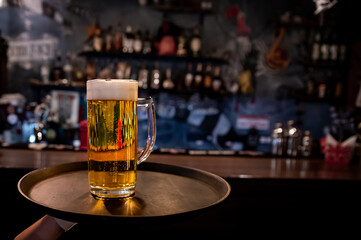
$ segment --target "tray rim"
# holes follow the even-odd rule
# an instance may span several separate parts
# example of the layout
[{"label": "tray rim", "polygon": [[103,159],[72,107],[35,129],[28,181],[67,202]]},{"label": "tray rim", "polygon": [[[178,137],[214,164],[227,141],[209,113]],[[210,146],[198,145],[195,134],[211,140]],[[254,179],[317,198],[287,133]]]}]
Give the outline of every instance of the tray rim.
[{"label": "tray rim", "polygon": [[[226,190],[220,194],[220,198],[212,203],[186,212],[182,212],[165,215],[147,216],[141,216],[137,215],[131,216],[107,215],[96,215],[92,214],[71,212],[57,209],[39,202],[31,198],[28,194],[23,191],[22,186],[27,178],[31,177],[36,174],[40,174],[45,171],[49,171],[56,170],[63,167],[67,167],[70,168],[70,172],[83,171],[87,169],[87,161],[76,161],[78,162],[65,163],[43,168],[36,169],[26,174],[19,180],[17,185],[18,191],[22,196],[47,214],[70,221],[78,222],[91,221],[112,221],[132,223],[133,222],[142,220],[148,222],[158,223],[166,219],[167,222],[172,219],[180,219],[181,216],[185,218],[193,216],[207,209],[211,209],[227,199],[231,191],[231,186],[225,179],[217,175],[200,169],[176,165],[152,162],[144,162],[137,166],[139,171],[155,171],[146,168],[153,167],[159,172],[166,173],[185,177],[183,175],[174,173],[170,170],[193,172],[197,172],[206,177],[217,180],[219,184],[224,185]],[[211,185],[204,180],[197,178],[196,179],[209,185]],[[66,174],[66,171],[60,171],[61,174]],[[77,169],[72,170],[73,165]],[[29,192],[34,185],[31,186],[28,191]],[[36,183],[42,181],[42,180],[33,182]]]}]

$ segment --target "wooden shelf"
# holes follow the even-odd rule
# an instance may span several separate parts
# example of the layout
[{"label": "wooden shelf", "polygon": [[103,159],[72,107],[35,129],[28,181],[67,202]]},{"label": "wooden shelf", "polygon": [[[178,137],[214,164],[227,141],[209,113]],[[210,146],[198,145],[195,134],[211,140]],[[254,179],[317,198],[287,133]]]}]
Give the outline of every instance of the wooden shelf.
[{"label": "wooden shelf", "polygon": [[104,52],[88,51],[84,51],[79,53],[79,56],[82,56],[88,58],[103,58],[126,59],[131,59],[147,61],[162,61],[185,62],[209,62],[217,64],[226,64],[227,62],[226,60],[218,58],[206,57],[194,57],[186,56],[188,57],[174,56],[168,56],[166,55],[162,56],[151,54],[140,54],[132,53],[110,52]]}]

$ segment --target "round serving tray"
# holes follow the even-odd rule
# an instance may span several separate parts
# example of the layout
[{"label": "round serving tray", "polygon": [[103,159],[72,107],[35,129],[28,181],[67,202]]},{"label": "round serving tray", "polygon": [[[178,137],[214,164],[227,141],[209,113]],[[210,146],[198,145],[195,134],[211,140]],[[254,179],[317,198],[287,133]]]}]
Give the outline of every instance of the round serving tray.
[{"label": "round serving tray", "polygon": [[230,186],[224,179],[214,174],[196,169],[164,164],[145,162],[138,166],[136,193],[133,197],[122,199],[98,200],[91,195],[88,188],[87,162],[76,162],[35,170],[22,177],[18,183],[18,190],[25,197],[48,214],[56,217],[75,222],[106,220],[131,223],[135,221],[141,221],[168,220],[204,211],[226,199],[230,193]]}]

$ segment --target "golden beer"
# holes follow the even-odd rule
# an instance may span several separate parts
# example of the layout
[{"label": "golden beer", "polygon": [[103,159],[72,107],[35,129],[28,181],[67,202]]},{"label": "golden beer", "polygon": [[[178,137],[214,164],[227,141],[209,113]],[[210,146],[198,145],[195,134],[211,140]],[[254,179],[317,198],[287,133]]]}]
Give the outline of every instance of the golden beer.
[{"label": "golden beer", "polygon": [[111,190],[122,189],[132,190],[135,186],[135,174],[137,162],[137,103],[134,101],[110,100],[88,100],[88,115],[89,149],[88,156],[89,180],[91,187],[95,190],[99,189],[100,194],[103,188]]},{"label": "golden beer", "polygon": [[94,195],[101,198],[109,198],[126,197],[134,194],[136,181],[137,155],[137,97],[138,85],[136,81],[128,80],[89,80],[87,84],[88,122],[88,172],[90,188],[90,192]]}]

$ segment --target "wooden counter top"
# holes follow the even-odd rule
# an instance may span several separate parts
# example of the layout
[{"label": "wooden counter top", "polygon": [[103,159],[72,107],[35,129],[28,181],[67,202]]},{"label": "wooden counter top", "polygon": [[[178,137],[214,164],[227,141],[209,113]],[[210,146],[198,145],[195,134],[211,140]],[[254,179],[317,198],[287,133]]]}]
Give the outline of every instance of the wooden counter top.
[{"label": "wooden counter top", "polygon": [[[151,154],[147,161],[190,167],[208,171],[226,178],[247,178],[298,179],[314,179],[337,180],[361,180],[361,168],[359,163],[350,165],[325,164],[322,159],[306,159],[284,158],[256,157],[222,156],[197,156],[179,155],[157,154]],[[64,163],[79,161],[87,161],[87,152],[66,151],[46,150],[42,151],[19,149],[6,149],[2,148],[0,151],[0,168],[14,168],[33,169],[46,167]]]}]

